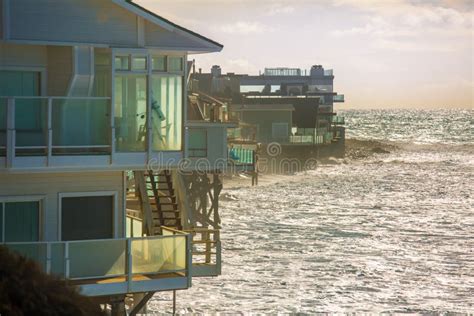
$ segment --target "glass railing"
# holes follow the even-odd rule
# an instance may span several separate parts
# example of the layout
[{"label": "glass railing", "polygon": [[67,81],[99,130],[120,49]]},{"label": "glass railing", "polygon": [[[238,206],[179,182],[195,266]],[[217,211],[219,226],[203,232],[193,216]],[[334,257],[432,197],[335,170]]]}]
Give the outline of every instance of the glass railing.
[{"label": "glass railing", "polygon": [[131,244],[132,268],[132,274],[150,274],[174,272],[180,272],[186,269],[186,235],[170,235],[156,238],[152,237],[141,239],[132,239]]},{"label": "glass railing", "polygon": [[69,266],[69,278],[74,279],[95,278],[99,278],[124,275],[126,271],[125,267],[126,263],[126,240],[122,239],[112,239],[108,240],[78,241],[69,241],[69,252],[68,256]]},{"label": "glass railing", "polygon": [[310,135],[294,135],[290,136],[290,143],[307,143],[312,144],[314,141],[314,136]]},{"label": "glass railing", "polygon": [[109,100],[105,99],[52,99],[52,144],[54,153],[66,153],[76,151],[86,150],[93,152],[108,151],[110,144],[110,109]]},{"label": "glass railing", "polygon": [[345,118],[341,116],[337,116],[336,114],[336,116],[332,116],[332,120],[331,118],[333,124],[345,124]]},{"label": "glass railing", "polygon": [[0,98],[0,156],[6,156],[7,135],[6,130],[7,132],[7,99],[5,98]]},{"label": "glass railing", "polygon": [[8,248],[38,263],[44,272],[54,274],[68,279],[77,280],[133,276],[143,274],[155,274],[184,272],[188,275],[189,265],[187,259],[187,252],[190,246],[190,236],[182,233],[149,237],[75,241],[57,242],[5,243]]},{"label": "glass railing", "polygon": [[46,154],[47,140],[47,134],[48,100],[39,98],[17,98],[14,103],[15,123],[14,121],[15,131],[15,145],[17,154]]},{"label": "glass railing", "polygon": [[242,164],[253,164],[254,162],[254,153],[255,151],[251,149],[239,148],[233,147],[235,148],[229,148],[228,151],[228,155],[229,159],[235,163]]},{"label": "glass railing", "polygon": [[344,95],[334,95],[333,98],[333,102],[342,102],[346,101],[344,99]]},{"label": "glass railing", "polygon": [[[0,97],[0,156],[2,151],[6,152],[7,139],[15,146],[11,150],[18,156],[27,155],[32,156],[43,155],[86,154],[110,152],[111,144],[110,137],[112,133],[110,123],[110,115],[111,111],[110,98],[80,97]],[[13,111],[14,121],[8,123],[9,111]],[[9,123],[12,129],[6,130]],[[9,101],[11,106],[8,106]]]}]

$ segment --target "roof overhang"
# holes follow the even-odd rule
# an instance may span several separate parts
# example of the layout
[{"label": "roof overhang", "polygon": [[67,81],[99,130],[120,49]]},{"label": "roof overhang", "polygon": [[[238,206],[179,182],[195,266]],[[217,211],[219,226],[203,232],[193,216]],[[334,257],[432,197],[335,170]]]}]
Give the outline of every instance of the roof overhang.
[{"label": "roof overhang", "polygon": [[[194,54],[199,53],[218,52],[223,49],[223,45],[210,39],[174,23],[156,14],[137,4],[130,0],[112,0],[112,2],[155,24],[171,32],[176,32],[176,33],[202,43],[206,48],[201,49],[197,50],[191,50],[185,47],[182,48],[183,51],[187,51]],[[173,47],[173,51],[180,48]]]}]

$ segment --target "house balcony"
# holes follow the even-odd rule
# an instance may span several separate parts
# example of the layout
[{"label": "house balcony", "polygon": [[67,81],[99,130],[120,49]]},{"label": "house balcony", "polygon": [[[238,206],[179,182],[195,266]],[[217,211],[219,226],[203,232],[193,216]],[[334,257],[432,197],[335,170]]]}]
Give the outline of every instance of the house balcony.
[{"label": "house balcony", "polygon": [[180,232],[163,229],[163,235],[147,237],[95,240],[62,241],[52,242],[26,242],[4,243],[8,248],[36,261],[44,272],[68,279],[74,284],[78,286],[82,294],[89,296],[102,296],[129,293],[185,289],[191,287],[191,235]]},{"label": "house balcony", "polygon": [[337,103],[341,103],[345,102],[343,93],[342,95],[334,95],[333,98],[333,102]]},{"label": "house balcony", "polygon": [[[105,170],[144,169],[151,160],[173,169],[183,157],[181,146],[180,136],[175,132],[168,132],[169,126],[156,126],[150,117],[147,121],[146,114],[140,115],[115,112],[110,98],[104,97],[0,97],[0,170],[39,170],[43,169],[72,170],[81,168]],[[170,143],[176,144],[170,148]]]},{"label": "house balcony", "polygon": [[[184,232],[174,230],[170,228],[163,227],[163,235],[187,233],[190,239],[191,247],[191,251],[190,252],[192,256],[191,263],[191,277],[212,277],[221,275],[221,251],[220,230],[199,227],[182,231]],[[143,230],[142,231],[143,222],[140,218],[127,215],[127,236],[131,237],[138,236],[142,236]]]},{"label": "house balcony", "polygon": [[345,118],[342,116],[341,116],[335,115],[337,116],[332,116],[331,120],[333,124],[340,125],[344,125],[345,123]]},{"label": "house balcony", "polygon": [[291,135],[289,139],[289,143],[294,144],[309,145],[307,144],[316,145],[322,144],[324,143],[324,139],[322,135]]},{"label": "house balcony", "polygon": [[204,171],[223,170],[227,168],[227,129],[235,127],[235,123],[221,123],[202,121],[188,121],[186,124],[186,137],[188,140],[186,155],[188,164],[180,166],[187,169]]}]

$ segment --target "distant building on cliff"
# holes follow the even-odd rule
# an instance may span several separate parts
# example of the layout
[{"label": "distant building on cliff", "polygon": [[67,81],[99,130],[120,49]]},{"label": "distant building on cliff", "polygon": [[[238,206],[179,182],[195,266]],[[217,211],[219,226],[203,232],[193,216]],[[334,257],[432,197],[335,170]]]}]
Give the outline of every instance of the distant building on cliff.
[{"label": "distant building on cliff", "polygon": [[229,73],[223,74],[220,66],[214,65],[209,73],[202,73],[201,69],[197,72],[193,69],[191,84],[193,90],[200,91],[229,102],[229,117],[242,123],[255,125],[256,135],[256,141],[263,143],[279,142],[289,152],[295,152],[297,146],[306,153],[320,153],[341,156],[344,151],[344,119],[336,114],[334,110],[334,103],[344,102],[344,96],[334,91],[334,79],[333,70],[326,70],[320,65],[313,65],[309,71],[293,68],[265,68],[263,74],[255,75]]}]

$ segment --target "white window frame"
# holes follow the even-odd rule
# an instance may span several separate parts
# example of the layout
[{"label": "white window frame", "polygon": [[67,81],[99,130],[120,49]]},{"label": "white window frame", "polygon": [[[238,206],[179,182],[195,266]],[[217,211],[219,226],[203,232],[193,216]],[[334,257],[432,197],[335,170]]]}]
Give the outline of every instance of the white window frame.
[{"label": "white window frame", "polygon": [[0,203],[2,212],[1,217],[2,215],[2,234],[1,238],[2,242],[0,243],[5,243],[5,204],[15,202],[39,202],[39,212],[38,216],[39,220],[38,225],[38,241],[43,241],[44,237],[44,225],[45,221],[44,216],[45,216],[44,212],[45,198],[47,198],[43,195],[27,195],[25,196],[0,196]]},{"label": "white window frame", "polygon": [[112,211],[113,217],[112,221],[113,239],[119,238],[118,227],[119,229],[118,220],[119,216],[118,211],[118,191],[96,191],[92,192],[64,192],[58,193],[58,240],[62,242],[62,199],[70,197],[90,197],[109,196],[113,196],[113,209]]},{"label": "white window frame", "polygon": [[[151,128],[152,123],[150,114],[151,112],[151,81],[153,75],[166,76],[181,76],[183,81],[182,86],[182,117],[181,126],[182,124],[181,146],[181,150],[167,150],[164,152],[183,152],[185,157],[187,154],[187,140],[185,130],[185,123],[187,119],[187,78],[186,76],[188,71],[187,66],[187,54],[183,52],[169,51],[153,50],[138,48],[112,48],[111,55],[111,59],[112,63],[111,67],[112,71],[111,97],[112,111],[110,114],[111,118],[111,126],[115,128],[115,85],[114,83],[116,74],[125,75],[147,75],[147,114],[146,125],[147,129]],[[153,68],[152,58],[159,56],[166,56],[166,71],[154,71]],[[121,70],[115,68],[115,57],[120,56],[126,56],[129,55],[129,70]],[[169,72],[169,57],[182,57],[182,71]],[[147,63],[147,70],[133,70],[132,63],[134,57],[142,57],[146,55]],[[151,157],[153,151],[151,138],[146,139],[146,149],[148,157]],[[112,145],[112,152],[116,151],[114,145]]]}]

